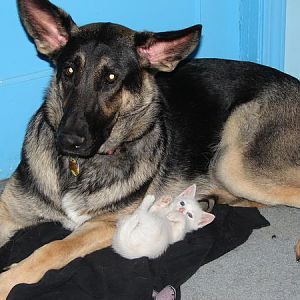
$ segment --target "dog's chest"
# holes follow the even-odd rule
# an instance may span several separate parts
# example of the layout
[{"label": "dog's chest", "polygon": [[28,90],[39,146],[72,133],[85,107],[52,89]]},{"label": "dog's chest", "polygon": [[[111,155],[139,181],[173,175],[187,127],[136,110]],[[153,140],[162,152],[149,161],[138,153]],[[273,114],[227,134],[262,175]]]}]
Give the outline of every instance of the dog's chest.
[{"label": "dog's chest", "polygon": [[83,205],[80,200],[75,196],[70,193],[67,193],[62,199],[62,208],[66,215],[69,221],[70,221],[66,226],[73,230],[74,229],[81,225],[85,222],[91,218],[92,217],[88,215],[83,213]]}]

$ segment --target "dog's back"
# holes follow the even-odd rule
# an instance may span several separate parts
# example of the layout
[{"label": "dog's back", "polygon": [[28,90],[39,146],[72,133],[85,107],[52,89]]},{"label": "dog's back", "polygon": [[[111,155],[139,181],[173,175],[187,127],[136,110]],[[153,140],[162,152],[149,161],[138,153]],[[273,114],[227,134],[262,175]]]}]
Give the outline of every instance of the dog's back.
[{"label": "dog's back", "polygon": [[[299,169],[300,159],[299,151],[300,105],[300,85],[298,80],[288,75],[274,69],[252,63],[221,60],[200,60],[191,64],[195,68],[197,75],[193,76],[191,95],[201,95],[198,101],[200,107],[196,114],[204,118],[203,124],[193,132],[187,131],[190,135],[183,143],[188,144],[194,135],[197,144],[203,145],[205,151],[201,151],[202,158],[205,153],[211,154],[207,162],[212,182],[216,183],[216,190],[222,189],[221,195],[222,201],[237,204],[243,203],[243,199],[248,199],[269,205],[282,204],[299,207],[300,177]],[[187,106],[192,117],[198,109],[186,100]],[[173,99],[178,99],[178,103],[182,97],[178,91],[173,95]],[[193,124],[190,128],[196,128],[196,117]],[[185,78],[189,83],[189,76],[185,74]],[[176,109],[180,111],[180,104]],[[190,74],[196,73],[191,70]],[[180,82],[176,82],[177,87]],[[198,156],[198,161],[202,159]],[[191,68],[187,66],[183,68]]]},{"label": "dog's back", "polygon": [[[275,69],[247,62],[213,59],[198,59],[180,66],[172,73],[160,73],[157,77],[158,83],[167,99],[171,113],[171,120],[175,146],[170,157],[170,173],[174,164],[173,175],[178,171],[187,178],[195,178],[196,172],[204,174],[211,168],[211,172],[214,176],[215,182],[219,181],[216,174],[216,164],[225,151],[219,144],[226,135],[231,142],[241,142],[247,145],[247,150],[238,148],[242,155],[250,161],[248,166],[250,172],[253,165],[271,164],[275,166],[284,163],[280,158],[296,156],[298,146],[294,138],[284,142],[289,149],[278,149],[273,154],[273,162],[269,154],[273,136],[279,129],[283,132],[282,122],[286,122],[286,129],[298,128],[299,112],[299,81],[292,77]],[[240,120],[229,134],[225,129],[229,126],[224,125],[229,118],[231,124],[235,120]],[[266,165],[265,169],[266,175],[271,177]],[[244,116],[244,111],[248,111],[248,116]],[[279,141],[273,145],[276,149]],[[229,172],[225,177],[231,177]],[[240,136],[236,136],[240,131]]]}]

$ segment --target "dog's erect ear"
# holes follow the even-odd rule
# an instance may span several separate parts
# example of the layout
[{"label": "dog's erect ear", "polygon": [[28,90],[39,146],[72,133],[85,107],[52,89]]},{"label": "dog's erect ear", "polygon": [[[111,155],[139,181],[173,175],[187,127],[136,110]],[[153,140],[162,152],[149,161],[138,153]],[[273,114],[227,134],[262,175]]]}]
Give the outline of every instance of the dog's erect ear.
[{"label": "dog's erect ear", "polygon": [[195,49],[198,46],[202,27],[201,25],[196,25],[182,30],[176,31],[156,33],[146,32],[137,33],[135,37],[135,44],[143,66],[167,72],[174,70],[178,63],[192,53]]},{"label": "dog's erect ear", "polygon": [[28,34],[32,37],[39,52],[51,58],[55,54],[62,48],[65,46],[69,39],[72,32],[74,32],[78,29],[70,16],[61,9],[46,0],[17,0],[20,18]]}]

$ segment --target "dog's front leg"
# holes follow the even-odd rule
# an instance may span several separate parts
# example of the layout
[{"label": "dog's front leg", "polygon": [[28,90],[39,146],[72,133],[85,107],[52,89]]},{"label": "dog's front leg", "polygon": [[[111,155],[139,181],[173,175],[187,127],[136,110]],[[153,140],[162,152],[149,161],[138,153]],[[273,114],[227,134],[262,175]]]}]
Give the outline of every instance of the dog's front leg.
[{"label": "dog's front leg", "polygon": [[82,257],[96,250],[110,246],[115,229],[116,220],[114,215],[107,215],[101,217],[95,218],[84,224],[64,239],[51,242],[38,249],[31,255],[8,271],[1,274],[0,277],[0,300],[6,299],[11,289],[16,285],[20,283],[25,283],[30,284],[39,281],[48,270],[61,268],[77,257]]}]

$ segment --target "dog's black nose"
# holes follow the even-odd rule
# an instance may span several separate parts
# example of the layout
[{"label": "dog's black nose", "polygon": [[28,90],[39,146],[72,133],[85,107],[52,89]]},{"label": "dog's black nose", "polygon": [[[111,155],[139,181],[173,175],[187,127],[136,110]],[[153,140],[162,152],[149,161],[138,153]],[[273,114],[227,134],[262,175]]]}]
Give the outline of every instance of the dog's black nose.
[{"label": "dog's black nose", "polygon": [[63,151],[70,151],[72,152],[78,150],[85,144],[86,138],[82,136],[74,134],[62,133],[58,136],[57,143],[59,148]]}]

